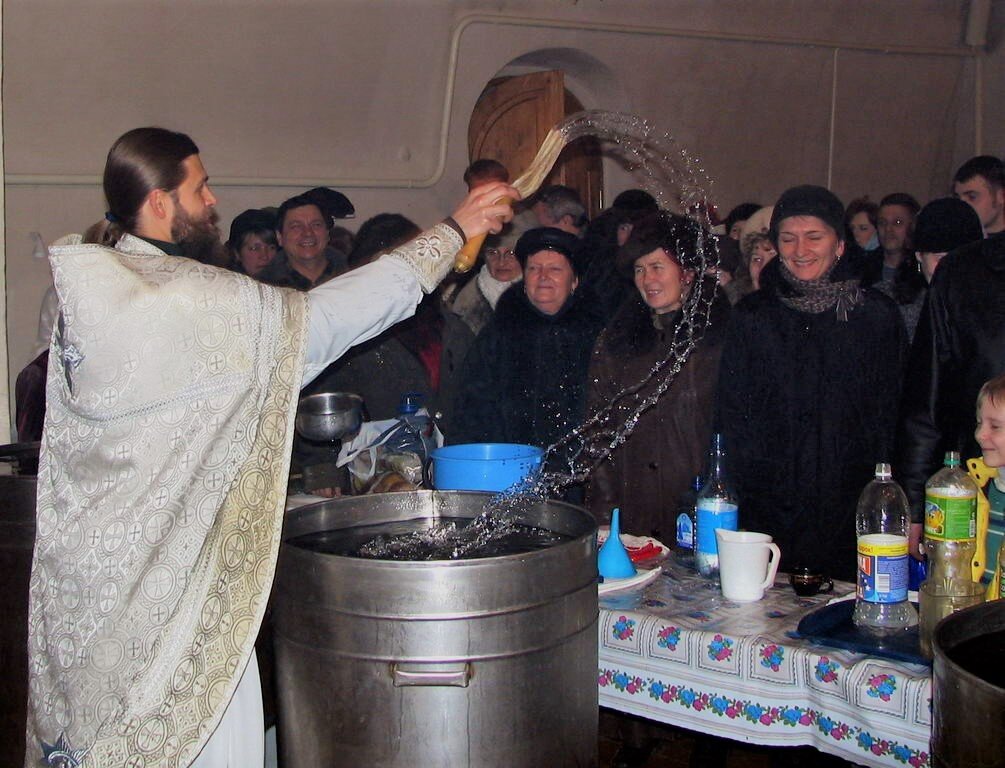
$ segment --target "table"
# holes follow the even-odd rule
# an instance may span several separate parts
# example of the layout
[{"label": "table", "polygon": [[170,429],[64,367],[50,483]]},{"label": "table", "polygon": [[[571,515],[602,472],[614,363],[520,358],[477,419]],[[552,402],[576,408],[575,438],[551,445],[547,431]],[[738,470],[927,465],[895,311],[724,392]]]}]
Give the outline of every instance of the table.
[{"label": "table", "polygon": [[746,742],[779,746],[808,745],[859,764],[874,766],[930,766],[929,745],[931,726],[931,672],[927,666],[891,661],[817,645],[790,635],[804,615],[836,596],[853,592],[853,585],[837,582],[833,594],[799,599],[781,575],[760,603],[738,604],[725,601],[717,587],[672,559],[663,563],[664,574],[642,590],[614,593],[600,598],[599,639],[599,693],[602,706],[678,726]]}]

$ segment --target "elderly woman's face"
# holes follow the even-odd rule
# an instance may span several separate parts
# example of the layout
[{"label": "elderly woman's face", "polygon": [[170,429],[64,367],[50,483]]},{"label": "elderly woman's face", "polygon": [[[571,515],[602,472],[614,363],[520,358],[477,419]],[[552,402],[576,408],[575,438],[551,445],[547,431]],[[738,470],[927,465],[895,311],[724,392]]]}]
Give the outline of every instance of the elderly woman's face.
[{"label": "elderly woman's face", "polygon": [[533,305],[544,314],[552,315],[558,312],[578,286],[578,280],[567,257],[555,251],[545,250],[529,256],[524,269],[524,286],[526,294]]},{"label": "elderly woman's face", "polygon": [[486,263],[490,274],[495,280],[502,282],[509,282],[519,277],[521,273],[519,263],[514,254],[512,247],[505,245],[501,245],[497,247],[490,247],[485,250]]},{"label": "elderly woman's face", "polygon": [[832,228],[820,218],[813,216],[790,216],[780,222],[778,230],[778,249],[779,255],[785,265],[794,276],[802,280],[815,280],[820,278],[834,265],[844,252],[844,242]]},{"label": "elderly woman's face", "polygon": [[690,282],[684,271],[667,253],[664,249],[660,248],[637,259],[634,263],[634,282],[645,303],[659,315],[680,309]]}]

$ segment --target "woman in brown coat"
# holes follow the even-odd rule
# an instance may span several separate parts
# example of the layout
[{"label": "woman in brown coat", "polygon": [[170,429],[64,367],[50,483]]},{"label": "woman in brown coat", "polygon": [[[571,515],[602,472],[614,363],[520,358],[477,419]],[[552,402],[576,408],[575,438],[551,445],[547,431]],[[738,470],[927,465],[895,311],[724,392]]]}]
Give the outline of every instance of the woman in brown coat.
[{"label": "woman in brown coat", "polygon": [[[631,236],[618,255],[619,267],[629,272],[637,289],[621,306],[596,343],[591,361],[588,394],[590,411],[606,404],[620,391],[645,379],[654,366],[669,357],[675,342],[687,337],[680,325],[687,322],[688,304],[715,295],[707,327],[668,389],[653,406],[644,411],[631,435],[592,473],[587,494],[587,505],[598,519],[608,520],[612,507],[620,506],[622,531],[640,535],[658,534],[663,542],[672,542],[677,503],[695,476],[703,471],[710,440],[722,335],[729,306],[710,280],[701,285],[701,297],[692,289],[696,273],[697,227],[692,221],[663,212],[636,225]],[[611,417],[611,425],[621,425],[641,399],[654,393],[659,374],[637,394],[622,398]],[[696,326],[705,314],[696,312]]]}]

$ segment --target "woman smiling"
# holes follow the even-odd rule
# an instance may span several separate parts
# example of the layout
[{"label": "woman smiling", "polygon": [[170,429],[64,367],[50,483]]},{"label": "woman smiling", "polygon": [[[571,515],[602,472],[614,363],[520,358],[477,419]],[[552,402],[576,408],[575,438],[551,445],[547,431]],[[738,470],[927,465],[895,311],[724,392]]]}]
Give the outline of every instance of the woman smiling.
[{"label": "woman smiling", "polygon": [[[716,295],[707,327],[668,389],[652,407],[644,411],[631,435],[592,474],[588,489],[588,505],[598,519],[606,519],[612,507],[620,505],[624,529],[641,534],[659,533],[665,539],[674,529],[675,504],[696,474],[702,471],[711,431],[715,386],[728,303]],[[685,303],[698,298],[695,285],[699,228],[693,221],[664,212],[639,222],[618,254],[618,267],[634,279],[636,291],[625,300],[597,341],[590,367],[588,398],[590,410],[604,406],[621,390],[643,381],[655,366],[680,350],[680,339],[686,335]],[[652,381],[634,396],[621,399],[609,419],[612,427],[623,424],[640,399],[652,394],[658,382]],[[717,291],[714,280],[708,277],[700,287],[705,301]]]},{"label": "woman smiling", "polygon": [[761,290],[744,298],[734,309],[723,352],[719,382],[718,415],[732,461],[730,470],[740,497],[741,527],[771,533],[782,550],[782,569],[801,561],[842,579],[854,579],[856,559],[855,512],[858,495],[870,480],[875,462],[888,460],[897,410],[906,333],[894,303],[876,291],[861,288],[858,272],[845,256],[843,205],[832,193],[822,187],[802,186],[785,191],[774,208],[769,233],[777,244],[778,256],[761,272]]}]

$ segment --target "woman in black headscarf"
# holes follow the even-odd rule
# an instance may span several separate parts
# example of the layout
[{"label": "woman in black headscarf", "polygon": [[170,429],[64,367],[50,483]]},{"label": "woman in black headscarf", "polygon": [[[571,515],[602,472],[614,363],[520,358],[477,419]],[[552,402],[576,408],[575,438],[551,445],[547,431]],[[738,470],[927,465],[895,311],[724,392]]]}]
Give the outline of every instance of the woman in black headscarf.
[{"label": "woman in black headscarf", "polygon": [[797,562],[809,563],[839,578],[853,580],[856,572],[855,512],[858,495],[872,477],[876,461],[889,461],[898,400],[905,343],[904,326],[893,302],[873,289],[862,289],[855,267],[846,258],[842,203],[822,187],[802,186],[785,191],[774,208],[769,232],[780,254],[761,273],[761,290],[746,297],[734,308],[722,356],[718,393],[718,418],[726,440],[730,471],[740,497],[740,526],[771,534],[782,550],[782,570]]}]

